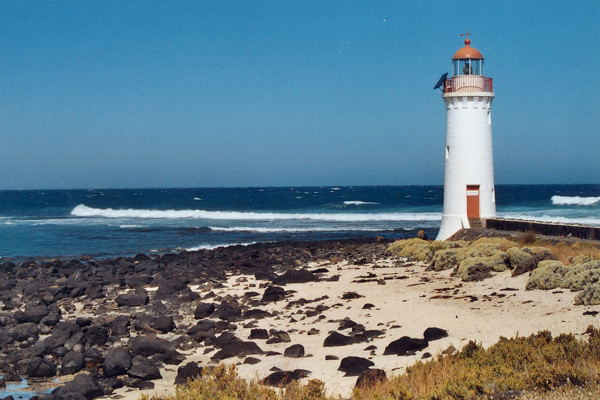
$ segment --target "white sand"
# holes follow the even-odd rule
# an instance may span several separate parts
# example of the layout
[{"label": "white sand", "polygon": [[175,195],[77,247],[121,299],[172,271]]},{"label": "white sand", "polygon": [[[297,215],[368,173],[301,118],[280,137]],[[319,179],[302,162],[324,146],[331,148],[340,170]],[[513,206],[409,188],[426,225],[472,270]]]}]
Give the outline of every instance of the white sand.
[{"label": "white sand", "polygon": [[[240,364],[237,370],[242,377],[260,379],[271,373],[271,366],[284,370],[305,369],[312,372],[310,376],[324,381],[329,394],[350,395],[357,377],[345,377],[338,369],[341,359],[347,356],[357,356],[371,359],[377,368],[384,369],[388,374],[399,373],[419,359],[425,351],[435,355],[452,345],[459,349],[472,339],[488,347],[501,337],[526,336],[541,330],[548,330],[555,334],[566,332],[581,334],[589,325],[600,326],[600,317],[583,316],[585,310],[600,310],[600,306],[589,307],[573,305],[574,294],[564,289],[557,293],[550,291],[524,291],[528,274],[513,278],[507,270],[481,282],[466,283],[450,276],[450,271],[436,272],[426,270],[421,264],[395,268],[392,259],[378,260],[377,265],[385,268],[374,268],[373,264],[356,266],[339,263],[310,264],[310,268],[324,266],[330,270],[326,277],[341,274],[338,282],[319,281],[310,283],[286,285],[284,289],[297,291],[285,300],[257,307],[269,311],[278,311],[281,315],[257,320],[256,328],[285,330],[298,329],[290,334],[291,342],[267,345],[264,340],[253,340],[265,351],[272,350],[282,353],[276,356],[255,355],[263,361],[254,365]],[[385,329],[385,334],[369,343],[362,343],[339,347],[323,347],[323,342],[330,332],[338,329],[339,321],[347,317],[370,329]],[[437,327],[448,330],[449,337],[431,342],[429,347],[413,356],[382,355],[385,347],[392,341],[404,336],[422,338],[424,330],[429,327]],[[219,296],[232,295],[239,296],[250,290],[262,292],[253,276],[246,276],[248,282],[238,283],[238,276],[231,276],[223,289],[213,290]],[[149,394],[165,394],[174,392],[173,383],[177,367],[169,366],[161,371],[163,379],[155,382],[155,389],[142,392]],[[209,361],[214,352],[203,354],[204,347],[187,353],[188,358],[182,365],[189,361],[197,361],[203,366],[216,364]],[[384,286],[376,282],[356,283],[352,281],[369,273],[376,274],[378,278],[407,275],[407,279],[389,279]],[[284,357],[283,350],[293,344],[303,344],[307,357],[296,359]],[[289,309],[284,308],[289,302],[302,298],[312,300],[327,295],[328,299]],[[304,317],[304,310],[322,304],[330,308],[315,317]],[[238,324],[235,335],[244,340],[250,335],[250,328],[242,328],[247,320]],[[141,392],[123,388],[115,392],[131,399],[138,398]],[[352,300],[341,300],[342,294],[352,291],[365,297]],[[233,358],[222,361],[226,363],[241,363],[244,359]],[[312,327],[321,332],[315,336],[305,334]],[[376,345],[375,355],[363,349],[371,345]],[[336,355],[340,360],[325,361],[325,355]],[[376,306],[368,311],[362,308],[366,302]],[[431,298],[437,296],[451,295],[451,298]],[[299,322],[289,323],[292,316]],[[347,335],[350,329],[338,331]],[[471,301],[470,296],[475,296],[478,301]],[[513,288],[518,290],[500,290],[505,288]],[[394,324],[401,327],[391,329]],[[190,318],[189,325],[195,324]],[[504,297],[494,296],[494,292]]]}]

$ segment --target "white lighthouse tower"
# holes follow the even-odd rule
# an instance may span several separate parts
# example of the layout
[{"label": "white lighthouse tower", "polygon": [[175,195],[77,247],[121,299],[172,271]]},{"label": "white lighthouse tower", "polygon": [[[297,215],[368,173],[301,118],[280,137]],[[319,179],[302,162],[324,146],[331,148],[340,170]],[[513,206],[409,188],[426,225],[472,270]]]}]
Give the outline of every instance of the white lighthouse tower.
[{"label": "white lighthouse tower", "polygon": [[436,87],[443,87],[443,98],[446,109],[446,138],[443,216],[437,240],[445,240],[462,228],[471,228],[481,226],[481,218],[496,217],[491,120],[491,104],[494,97],[491,78],[484,76],[484,59],[481,53],[470,45],[471,41],[468,37],[464,40],[465,46],[457,51],[452,59],[452,77],[447,79],[445,74]]}]

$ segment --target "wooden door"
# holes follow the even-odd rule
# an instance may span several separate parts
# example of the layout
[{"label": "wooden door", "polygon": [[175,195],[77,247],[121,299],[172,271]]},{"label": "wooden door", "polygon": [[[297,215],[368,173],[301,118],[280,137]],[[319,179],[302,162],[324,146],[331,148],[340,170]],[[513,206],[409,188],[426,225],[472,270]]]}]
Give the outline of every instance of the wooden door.
[{"label": "wooden door", "polygon": [[480,219],[480,214],[479,185],[467,185],[466,193],[467,197],[467,217],[470,219]]}]

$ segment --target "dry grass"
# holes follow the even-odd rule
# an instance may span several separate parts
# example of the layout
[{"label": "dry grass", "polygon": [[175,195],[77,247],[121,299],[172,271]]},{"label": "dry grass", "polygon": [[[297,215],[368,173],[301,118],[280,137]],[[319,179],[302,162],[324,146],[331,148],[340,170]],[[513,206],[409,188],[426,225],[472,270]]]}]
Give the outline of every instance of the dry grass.
[{"label": "dry grass", "polygon": [[[354,389],[352,400],[434,400],[457,399],[487,399],[491,395],[510,390],[527,391],[526,400],[548,399],[571,400],[594,398],[600,393],[600,329],[589,327],[587,333],[587,340],[581,340],[570,334],[564,334],[553,338],[547,330],[524,338],[502,339],[486,350],[472,341],[459,352],[448,356],[440,356],[428,362],[418,362],[403,373],[385,382],[361,389]],[[273,389],[259,384],[257,380],[246,380],[239,377],[234,366],[226,367],[221,365],[205,376],[178,388],[173,396],[142,396],[142,400],[210,400],[214,399],[233,400],[333,400],[325,393],[323,382],[313,379],[304,384],[293,382],[283,389]]]},{"label": "dry grass", "polygon": [[549,243],[543,241],[537,240],[536,245],[548,248],[552,254],[565,264],[568,265],[573,258],[580,255],[587,256],[600,260],[600,246],[598,243],[590,242],[578,242],[570,243],[572,242]]}]

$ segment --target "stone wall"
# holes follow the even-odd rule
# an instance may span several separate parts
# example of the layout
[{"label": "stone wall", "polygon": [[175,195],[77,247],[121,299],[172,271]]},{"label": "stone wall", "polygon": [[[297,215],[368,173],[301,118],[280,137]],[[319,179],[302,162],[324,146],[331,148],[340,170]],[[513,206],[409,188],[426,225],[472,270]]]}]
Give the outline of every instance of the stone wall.
[{"label": "stone wall", "polygon": [[509,219],[495,218],[488,218],[483,221],[486,228],[491,229],[510,231],[533,232],[537,234],[555,236],[567,236],[591,240],[600,240],[600,227],[571,224],[538,222],[534,221]]}]

